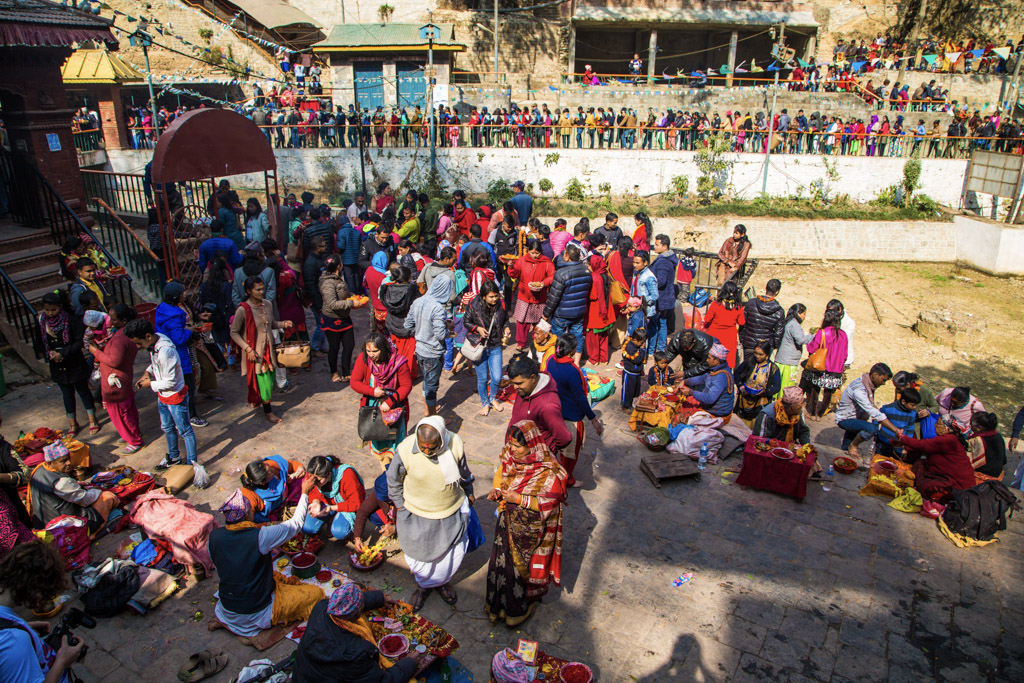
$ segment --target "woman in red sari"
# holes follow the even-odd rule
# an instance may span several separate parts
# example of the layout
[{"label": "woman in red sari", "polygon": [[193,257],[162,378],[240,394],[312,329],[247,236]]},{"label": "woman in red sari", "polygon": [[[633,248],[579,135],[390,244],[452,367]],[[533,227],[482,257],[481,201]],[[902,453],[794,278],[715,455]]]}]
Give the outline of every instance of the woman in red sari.
[{"label": "woman in red sari", "polygon": [[476,213],[466,204],[465,200],[460,199],[455,201],[454,206],[454,213],[453,220],[458,229],[459,233],[464,235],[468,238],[471,238],[470,228],[476,220]]},{"label": "woman in red sari", "polygon": [[611,278],[610,287],[618,290],[618,297],[622,302],[612,305],[616,316],[613,332],[609,335],[611,339],[610,346],[618,348],[623,346],[626,338],[627,316],[622,315],[622,311],[626,304],[633,276],[633,240],[629,237],[624,236],[619,239],[617,244],[611,245],[615,250],[608,253],[608,272]]},{"label": "woman in red sari", "polygon": [[609,336],[616,319],[616,313],[610,301],[611,279],[607,273],[608,267],[601,255],[594,254],[587,262],[592,278],[586,322],[586,334],[585,341],[588,362],[595,364],[608,364],[610,360]]},{"label": "woman in red sari", "polygon": [[943,503],[950,498],[954,490],[964,490],[975,486],[974,470],[967,452],[967,442],[959,425],[948,415],[937,421],[935,426],[936,436],[929,439],[916,439],[904,435],[899,438],[899,442],[906,449],[904,460],[913,464],[914,486],[926,500]]},{"label": "woman in red sari", "polygon": [[497,502],[499,512],[486,583],[485,609],[491,622],[503,619],[509,627],[517,626],[529,618],[547,591],[549,583],[560,586],[562,532],[561,507],[565,500],[567,474],[548,448],[536,424],[528,419],[516,423],[509,431],[488,499]]},{"label": "woman in red sari", "polygon": [[408,396],[412,387],[412,378],[409,365],[405,358],[395,350],[387,336],[375,331],[369,334],[364,344],[364,352],[357,357],[350,383],[351,388],[357,393],[363,395],[359,406],[378,405],[387,424],[397,427],[396,439],[388,441],[370,441],[370,451],[378,460],[385,471],[394,456],[394,449],[406,436],[406,428],[409,412]]},{"label": "woman in red sari", "polygon": [[728,350],[727,365],[731,368],[735,368],[738,332],[738,327],[745,324],[744,308],[740,303],[739,288],[733,280],[724,284],[719,292],[717,300],[711,303],[703,321],[704,330],[718,340]]}]

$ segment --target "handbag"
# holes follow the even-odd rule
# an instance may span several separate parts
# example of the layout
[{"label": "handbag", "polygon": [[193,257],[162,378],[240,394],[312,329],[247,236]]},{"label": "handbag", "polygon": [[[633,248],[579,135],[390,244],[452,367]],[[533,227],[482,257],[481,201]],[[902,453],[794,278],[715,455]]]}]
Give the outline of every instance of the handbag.
[{"label": "handbag", "polygon": [[382,412],[376,402],[374,404],[360,407],[358,415],[357,429],[360,440],[365,441],[394,441],[397,437],[398,431],[397,424],[393,427],[388,425],[384,420]]},{"label": "handbag", "polygon": [[822,336],[822,343],[820,347],[808,357],[805,367],[810,370],[818,372],[826,372],[826,367],[827,349],[824,342],[824,338]]},{"label": "handbag", "polygon": [[297,368],[310,366],[311,348],[310,343],[304,342],[289,342],[280,345],[276,348],[277,360],[279,366],[286,368]]},{"label": "handbag", "polygon": [[461,348],[462,355],[470,361],[475,362],[480,360],[484,354],[486,341],[489,337],[492,330],[494,322],[496,318],[496,311],[495,311],[489,324],[486,337],[480,339],[479,343],[473,343],[468,335]]},{"label": "handbag", "polygon": [[609,290],[609,303],[614,306],[618,306],[624,304],[628,298],[628,291],[617,281],[612,278]]}]

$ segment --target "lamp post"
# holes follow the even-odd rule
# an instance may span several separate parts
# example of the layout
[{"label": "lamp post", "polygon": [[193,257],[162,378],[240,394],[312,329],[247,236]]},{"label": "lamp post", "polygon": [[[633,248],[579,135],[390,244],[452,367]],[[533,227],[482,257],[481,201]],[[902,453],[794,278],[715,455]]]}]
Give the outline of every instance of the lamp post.
[{"label": "lamp post", "polygon": [[441,37],[440,27],[429,23],[420,28],[420,39],[428,41],[428,61],[429,65],[427,77],[429,110],[430,162],[432,173],[436,173],[436,141],[434,101],[434,75],[433,42]]},{"label": "lamp post", "polygon": [[148,22],[141,20],[138,28],[134,33],[129,36],[129,43],[133,46],[141,46],[143,51],[147,75],[147,81],[150,98],[149,106],[154,125],[157,140],[159,140],[160,132],[159,122],[155,108],[156,102],[153,87],[151,70],[148,55],[148,48],[152,43],[152,39],[150,35],[147,31],[148,27]]}]

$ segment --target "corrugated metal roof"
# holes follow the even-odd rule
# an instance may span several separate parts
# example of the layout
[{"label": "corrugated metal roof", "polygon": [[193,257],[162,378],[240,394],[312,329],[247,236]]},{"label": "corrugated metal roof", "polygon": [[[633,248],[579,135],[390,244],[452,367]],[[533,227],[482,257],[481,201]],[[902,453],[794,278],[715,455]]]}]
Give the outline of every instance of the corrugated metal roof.
[{"label": "corrugated metal roof", "polygon": [[578,6],[573,16],[573,21],[585,23],[594,22],[724,25],[771,26],[785,21],[788,26],[803,27],[815,27],[819,25],[810,9],[783,9],[794,5],[744,7],[741,3],[708,2],[695,4],[686,8],[669,8]]},{"label": "corrugated metal roof", "polygon": [[19,46],[39,47],[43,46],[58,47],[69,47],[74,44],[93,40],[106,43],[116,50],[118,43],[110,31],[111,20],[44,0],[0,0],[0,46],[8,47]]},{"label": "corrugated metal roof", "polygon": [[232,4],[236,6],[265,27],[270,29],[296,25],[308,25],[319,27],[318,22],[297,8],[281,0],[227,0]]},{"label": "corrugated metal roof", "polygon": [[[325,41],[313,45],[315,49],[324,48],[353,48],[398,47],[413,48],[427,50],[428,42],[420,38],[420,30],[424,24],[412,23],[385,23],[353,24],[334,25]],[[442,39],[434,42],[434,48],[465,49],[464,45],[454,42],[454,24],[436,24],[441,30]]]},{"label": "corrugated metal roof", "polygon": [[0,22],[15,22],[33,24],[48,24],[72,27],[94,27],[101,28],[110,26],[112,22],[107,19],[76,9],[72,6],[63,6],[57,3],[44,0],[0,0]]},{"label": "corrugated metal roof", "polygon": [[143,75],[119,58],[105,50],[95,49],[81,49],[75,51],[68,59],[62,67],[62,75],[64,83],[98,83],[115,84],[144,81]]}]

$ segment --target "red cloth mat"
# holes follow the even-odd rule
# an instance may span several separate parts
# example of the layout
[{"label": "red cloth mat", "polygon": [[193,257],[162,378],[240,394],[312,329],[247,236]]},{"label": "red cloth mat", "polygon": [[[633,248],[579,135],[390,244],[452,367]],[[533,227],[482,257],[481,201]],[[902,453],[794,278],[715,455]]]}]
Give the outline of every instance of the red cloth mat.
[{"label": "red cloth mat", "polygon": [[[754,448],[754,443],[767,440],[760,437],[752,436],[747,441],[744,448],[744,457],[740,473],[736,481],[741,486],[774,492],[794,497],[801,500],[806,496],[807,482],[816,461],[816,454],[809,458],[802,464],[797,459],[783,460],[775,457],[766,452],[762,453]],[[787,444],[790,449],[798,448],[800,444]]]}]

